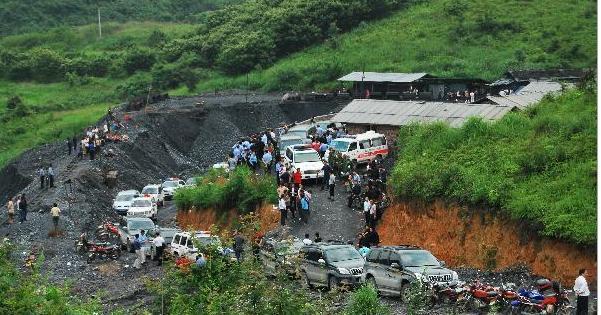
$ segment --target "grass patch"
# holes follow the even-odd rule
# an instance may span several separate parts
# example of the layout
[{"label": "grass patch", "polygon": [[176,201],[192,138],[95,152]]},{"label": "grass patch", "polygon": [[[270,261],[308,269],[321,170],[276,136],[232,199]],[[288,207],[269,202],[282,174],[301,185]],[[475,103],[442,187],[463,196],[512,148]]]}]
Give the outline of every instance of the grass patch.
[{"label": "grass patch", "polygon": [[202,209],[213,208],[217,210],[227,211],[234,208],[241,214],[248,213],[253,211],[264,202],[277,203],[276,183],[273,177],[256,175],[253,171],[244,166],[239,166],[234,171],[227,173],[222,170],[211,169],[207,174],[201,177],[197,186],[190,188],[182,188],[176,192],[174,199],[178,209],[189,209],[193,207],[197,209]]},{"label": "grass patch", "polygon": [[510,113],[498,122],[488,123],[478,119],[471,119],[461,128],[451,128],[444,124],[414,125],[402,128],[398,141],[400,152],[391,180],[393,189],[397,197],[431,201],[440,197],[465,204],[504,209],[515,219],[524,219],[541,225],[541,235],[563,238],[580,244],[594,244],[596,240],[597,175],[596,140],[596,93],[577,90],[570,90],[562,95],[546,98],[539,104],[524,112]]}]

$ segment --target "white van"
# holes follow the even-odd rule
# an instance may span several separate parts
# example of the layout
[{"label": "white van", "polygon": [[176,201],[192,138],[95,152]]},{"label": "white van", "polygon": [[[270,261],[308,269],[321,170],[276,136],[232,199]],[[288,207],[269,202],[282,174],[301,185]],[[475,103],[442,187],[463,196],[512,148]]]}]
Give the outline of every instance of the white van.
[{"label": "white van", "polygon": [[389,152],[385,135],[377,133],[371,130],[364,133],[355,135],[349,135],[332,140],[330,147],[336,151],[341,152],[344,157],[348,157],[353,163],[368,163],[377,158],[381,159],[387,157]]}]

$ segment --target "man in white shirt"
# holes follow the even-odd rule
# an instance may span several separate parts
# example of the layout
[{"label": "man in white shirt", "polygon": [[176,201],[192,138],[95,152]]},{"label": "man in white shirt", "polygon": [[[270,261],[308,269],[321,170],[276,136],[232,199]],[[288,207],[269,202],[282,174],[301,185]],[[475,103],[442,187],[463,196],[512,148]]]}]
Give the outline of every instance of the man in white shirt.
[{"label": "man in white shirt", "polygon": [[574,291],[577,297],[577,302],[576,315],[584,315],[588,314],[588,298],[590,293],[587,282],[585,277],[589,274],[586,269],[579,269],[579,276],[575,279]]},{"label": "man in white shirt", "polygon": [[162,259],[164,248],[165,239],[160,235],[160,232],[157,232],[155,238],[153,239],[153,243],[155,247],[156,251],[156,255],[155,259],[159,262],[157,262],[157,266],[163,265],[162,264]]}]

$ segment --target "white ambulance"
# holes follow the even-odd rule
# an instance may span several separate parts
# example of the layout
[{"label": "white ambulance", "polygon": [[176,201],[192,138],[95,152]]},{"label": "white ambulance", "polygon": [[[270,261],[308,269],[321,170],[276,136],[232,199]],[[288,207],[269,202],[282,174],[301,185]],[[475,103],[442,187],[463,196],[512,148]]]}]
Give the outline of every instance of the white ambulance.
[{"label": "white ambulance", "polygon": [[371,130],[364,133],[355,135],[348,135],[332,140],[330,147],[336,151],[341,152],[343,156],[349,158],[352,162],[357,164],[368,163],[376,158],[381,159],[388,156],[389,152],[385,135],[377,133]]}]

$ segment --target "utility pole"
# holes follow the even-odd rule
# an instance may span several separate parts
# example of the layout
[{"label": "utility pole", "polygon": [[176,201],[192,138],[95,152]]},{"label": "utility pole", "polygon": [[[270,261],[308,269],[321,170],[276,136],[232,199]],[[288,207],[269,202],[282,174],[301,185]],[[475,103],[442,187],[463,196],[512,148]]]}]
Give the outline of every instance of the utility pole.
[{"label": "utility pole", "polygon": [[249,74],[247,71],[246,78],[246,84],[247,88],[246,95],[246,102],[248,105],[248,101],[249,87]]},{"label": "utility pole", "polygon": [[101,21],[100,13],[100,9],[98,6],[97,12],[98,16],[98,20],[99,34],[99,38],[102,38],[102,34]]}]

